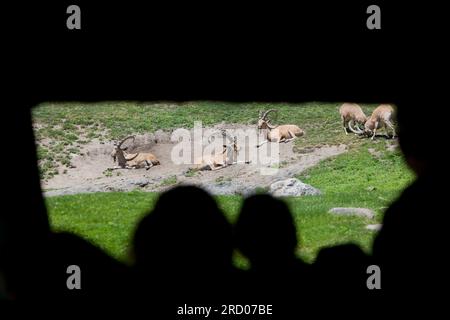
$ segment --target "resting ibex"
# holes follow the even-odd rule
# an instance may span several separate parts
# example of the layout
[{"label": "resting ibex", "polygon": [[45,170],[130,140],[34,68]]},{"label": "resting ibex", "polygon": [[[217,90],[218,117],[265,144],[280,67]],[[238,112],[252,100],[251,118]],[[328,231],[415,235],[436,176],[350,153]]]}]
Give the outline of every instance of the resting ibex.
[{"label": "resting ibex", "polygon": [[[232,137],[227,133],[223,129],[221,132],[223,137],[228,139],[231,141],[227,144],[223,144],[223,150],[221,153],[212,155],[205,155],[200,159],[198,159],[200,163],[195,169],[198,170],[217,170],[228,166],[235,163],[234,159],[240,149],[237,144],[237,137]],[[211,139],[213,135],[208,138],[208,143],[211,143]]]},{"label": "resting ibex", "polygon": [[[359,125],[363,126],[367,120],[366,116],[359,105],[354,103],[345,103],[340,107],[339,111],[342,120],[344,131],[348,135],[347,128],[351,131],[356,134],[362,134],[363,130],[359,128],[358,124]],[[351,127],[355,124],[356,128]]]},{"label": "resting ibex", "polygon": [[144,152],[129,154],[124,151],[128,148],[121,148],[122,144],[129,139],[133,139],[134,142],[135,136],[129,136],[124,139],[120,142],[114,144],[114,149],[111,155],[114,162],[118,159],[119,166],[112,169],[117,169],[124,168],[128,169],[135,168],[140,168],[145,167],[148,171],[152,166],[160,164],[159,160],[151,153],[144,153]]},{"label": "resting ibex", "polygon": [[265,112],[260,112],[258,123],[258,130],[264,129],[268,129],[266,136],[266,140],[259,144],[257,148],[264,144],[268,142],[277,142],[279,143],[284,142],[288,142],[292,140],[296,137],[304,136],[304,131],[296,125],[281,125],[275,126],[270,123],[270,119],[266,116],[271,112],[277,111],[275,109],[271,109]]},{"label": "resting ibex", "polygon": [[391,105],[387,104],[382,104],[375,109],[372,114],[370,118],[366,121],[364,133],[368,136],[372,135],[371,139],[373,140],[376,134],[377,129],[384,127],[386,131],[386,136],[388,136],[387,127],[389,127],[393,132],[393,138],[395,138],[396,134],[394,126],[392,122],[394,115],[394,109]]}]

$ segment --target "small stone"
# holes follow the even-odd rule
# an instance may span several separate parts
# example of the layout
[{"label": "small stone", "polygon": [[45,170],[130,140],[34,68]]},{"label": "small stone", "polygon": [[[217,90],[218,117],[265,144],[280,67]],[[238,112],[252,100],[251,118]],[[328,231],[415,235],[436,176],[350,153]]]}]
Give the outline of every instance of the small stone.
[{"label": "small stone", "polygon": [[381,230],[382,226],[382,224],[370,224],[366,226],[366,229],[369,230],[373,231],[377,231]]},{"label": "small stone", "polygon": [[393,152],[397,150],[399,146],[398,144],[389,144],[386,148],[388,151]]}]

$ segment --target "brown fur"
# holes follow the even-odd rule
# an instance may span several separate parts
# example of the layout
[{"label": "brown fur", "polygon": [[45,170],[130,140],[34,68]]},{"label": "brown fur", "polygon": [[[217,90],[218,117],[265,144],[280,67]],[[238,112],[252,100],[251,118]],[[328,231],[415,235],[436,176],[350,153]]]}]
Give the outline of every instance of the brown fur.
[{"label": "brown fur", "polygon": [[140,168],[146,167],[149,165],[151,166],[156,165],[160,165],[160,161],[151,153],[138,153],[134,154],[126,154],[125,157],[127,161],[127,165],[131,167]]},{"label": "brown fur", "polygon": [[367,120],[367,118],[363,111],[359,105],[354,103],[345,103],[340,107],[339,111],[343,125],[344,130],[347,135],[348,133],[347,129],[349,129],[353,132],[359,134],[364,132],[361,130],[357,130],[352,127],[352,124],[359,124],[363,126]]},{"label": "brown fur", "polygon": [[152,153],[144,152],[129,154],[125,151],[127,148],[122,149],[121,146],[126,140],[131,139],[135,140],[133,135],[122,140],[119,144],[115,144],[114,150],[111,155],[115,163],[116,158],[119,166],[114,169],[125,168],[129,169],[132,168],[141,168],[145,167],[148,171],[152,166],[156,165],[160,165],[159,161]]},{"label": "brown fur", "polygon": [[393,139],[396,135],[395,129],[393,125],[393,119],[395,115],[395,111],[392,105],[386,104],[382,104],[376,108],[373,112],[370,118],[366,121],[364,133],[369,136],[372,135],[372,140],[374,139],[377,130],[384,127],[386,131],[386,136],[388,126],[393,132]]},{"label": "brown fur", "polygon": [[218,154],[210,155],[206,155],[196,161],[201,163],[194,169],[201,170],[215,170],[223,168],[229,165],[233,162],[233,153],[238,151],[235,146],[231,151],[231,147],[224,146],[222,153]]},{"label": "brown fur", "polygon": [[275,126],[271,125],[270,121],[267,117],[267,112],[262,117],[261,115],[258,121],[258,129],[267,129],[269,130],[266,135],[266,141],[257,146],[258,147],[267,142],[287,142],[292,140],[297,137],[300,137],[304,135],[304,131],[296,125],[290,125],[292,124]]}]

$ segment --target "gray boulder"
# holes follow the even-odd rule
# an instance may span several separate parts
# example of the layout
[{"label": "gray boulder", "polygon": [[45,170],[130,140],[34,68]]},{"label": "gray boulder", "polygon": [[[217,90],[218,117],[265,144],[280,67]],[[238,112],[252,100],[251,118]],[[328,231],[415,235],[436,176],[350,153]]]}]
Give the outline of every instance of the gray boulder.
[{"label": "gray boulder", "polygon": [[320,195],[321,191],[295,178],[289,178],[289,179],[278,181],[271,184],[270,187],[269,193],[276,197],[291,196],[309,196]]}]

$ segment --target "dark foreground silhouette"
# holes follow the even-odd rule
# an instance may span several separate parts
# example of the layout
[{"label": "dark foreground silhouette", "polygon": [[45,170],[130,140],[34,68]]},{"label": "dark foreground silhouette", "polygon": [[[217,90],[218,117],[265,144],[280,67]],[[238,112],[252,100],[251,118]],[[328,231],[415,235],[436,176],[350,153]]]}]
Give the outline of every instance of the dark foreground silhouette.
[{"label": "dark foreground silhouette", "polygon": [[226,299],[232,283],[234,270],[232,266],[232,239],[231,226],[217,206],[214,199],[204,191],[195,187],[185,186],[175,188],[161,195],[153,211],[140,222],[135,234],[133,242],[133,253],[135,261],[133,272],[135,281],[134,286],[138,294],[137,298],[143,301],[159,301],[163,304],[156,305],[157,308],[181,306],[185,304],[192,305],[203,303],[207,304],[220,303]]},{"label": "dark foreground silhouette", "polygon": [[[315,262],[311,266],[298,259],[295,254],[299,246],[298,235],[292,215],[285,203],[265,194],[246,198],[233,230],[213,198],[203,190],[190,186],[177,187],[161,195],[153,210],[140,221],[133,236],[131,248],[133,265],[127,266],[115,260],[96,247],[75,235],[51,232],[39,190],[39,183],[33,139],[28,141],[28,157],[22,157],[18,160],[30,178],[30,185],[23,191],[31,200],[32,210],[3,215],[1,222],[0,299],[16,301],[37,301],[49,308],[56,303],[92,302],[105,308],[120,307],[131,304],[134,310],[142,309],[149,315],[163,314],[165,318],[176,317],[179,306],[219,305],[228,303],[251,304],[272,304],[276,314],[299,313],[315,305],[329,306],[315,309],[316,314],[338,311],[330,306],[337,302],[346,307],[340,311],[351,313],[363,302],[372,305],[383,313],[384,307],[403,307],[412,312],[424,306],[430,296],[437,307],[441,297],[436,288],[445,288],[447,249],[444,245],[446,212],[439,206],[446,201],[446,191],[438,185],[446,179],[445,156],[435,157],[431,151],[440,146],[437,138],[432,141],[423,137],[414,126],[422,117],[413,110],[408,114],[399,108],[399,127],[400,143],[407,162],[418,177],[386,211],[382,229],[375,240],[372,255],[366,255],[357,245],[347,244],[321,250]],[[67,285],[67,267],[74,264],[81,268],[82,282],[81,290],[68,290]],[[371,290],[367,288],[368,265],[378,265],[381,271],[381,290]],[[250,261],[250,269],[246,271],[235,268],[232,263],[232,253],[236,249]],[[24,126],[23,130],[32,138],[31,126]],[[406,304],[399,302],[399,297],[406,298]]]},{"label": "dark foreground silhouette", "polygon": [[306,287],[306,282],[310,276],[309,266],[296,257],[295,252],[298,245],[297,232],[292,215],[285,203],[268,195],[258,195],[247,198],[244,202],[235,229],[235,240],[236,246],[244,256],[248,258],[251,266],[247,274],[247,296],[256,296],[260,299],[271,300],[290,291]]}]

